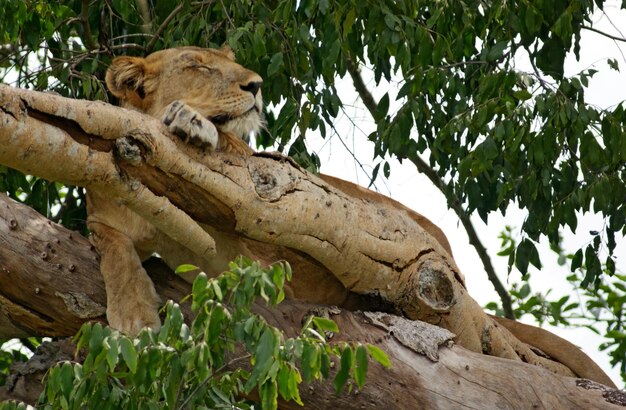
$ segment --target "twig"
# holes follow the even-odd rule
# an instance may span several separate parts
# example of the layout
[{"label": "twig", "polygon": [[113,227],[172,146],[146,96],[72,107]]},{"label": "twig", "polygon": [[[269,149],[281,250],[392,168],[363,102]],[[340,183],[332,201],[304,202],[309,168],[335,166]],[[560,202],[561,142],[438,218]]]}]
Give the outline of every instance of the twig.
[{"label": "twig", "polygon": [[364,104],[372,116],[374,117],[377,110],[378,105],[369,91],[362,78],[358,69],[353,61],[349,55],[346,59],[346,66],[348,71],[352,78],[355,89],[361,98]]},{"label": "twig", "polygon": [[212,379],[217,376],[226,369],[230,367],[238,361],[252,357],[250,353],[242,356],[232,359],[203,380],[189,395],[185,400],[178,408],[179,410],[183,410],[194,396],[196,395],[199,390],[203,387]]},{"label": "twig", "polygon": [[166,18],[161,24],[146,47],[146,53],[149,53],[155,45],[161,34],[169,24],[174,17],[182,10],[184,4],[182,1]]},{"label": "twig", "polygon": [[[166,17],[158,28],[153,35],[151,40],[145,48],[146,52],[147,53],[151,52],[154,46],[160,37],[160,36],[170,23],[183,8],[184,4],[181,2],[177,7],[173,9],[171,13]],[[206,1],[195,2],[191,3],[191,7],[197,8],[198,7],[203,7],[211,4],[216,0],[208,0]]]},{"label": "twig", "polygon": [[89,5],[89,0],[82,0],[82,4],[80,20],[84,31],[84,39],[88,48],[91,49],[96,49],[97,45],[93,41],[93,37],[92,33],[90,29],[88,17]]},{"label": "twig", "polygon": [[611,39],[615,41],[626,42],[626,38],[615,36],[610,34],[594,28],[590,26],[587,26],[583,25],[582,28],[596,33]]},{"label": "twig", "polygon": [[140,13],[143,23],[141,27],[142,31],[147,34],[150,33],[150,29],[152,24],[149,8],[146,0],[136,0]]},{"label": "twig", "polygon": [[[506,318],[515,319],[510,296],[507,290],[498,277],[492,264],[489,256],[484,246],[481,242],[469,216],[464,210],[460,201],[455,196],[448,201],[466,230],[471,245],[475,248],[477,252],[489,279],[492,283],[502,302],[503,310]],[[346,57],[346,62],[347,70],[352,78],[355,89],[361,98],[364,104],[374,118],[378,105],[369,91],[362,78],[358,69],[350,57]],[[416,167],[418,171],[428,177],[433,184],[447,197],[446,188],[446,184],[437,174],[417,153],[412,153],[408,158]]]}]

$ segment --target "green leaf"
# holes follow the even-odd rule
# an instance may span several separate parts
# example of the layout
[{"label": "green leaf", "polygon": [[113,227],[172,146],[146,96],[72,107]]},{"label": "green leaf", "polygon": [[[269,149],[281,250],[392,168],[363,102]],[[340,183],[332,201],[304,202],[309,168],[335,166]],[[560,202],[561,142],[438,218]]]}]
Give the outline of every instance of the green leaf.
[{"label": "green leaf", "polygon": [[580,249],[574,254],[574,257],[572,258],[571,267],[571,271],[574,271],[582,266],[583,258],[583,251],[584,250]]},{"label": "green leaf", "polygon": [[375,115],[375,119],[379,121],[385,118],[388,112],[390,102],[388,93],[386,93],[381,99],[378,104]]},{"label": "green leaf", "polygon": [[270,61],[269,65],[267,69],[267,73],[269,77],[273,77],[276,74],[282,69],[284,65],[283,58],[283,53],[281,52],[276,52],[272,57]]},{"label": "green leaf", "polygon": [[507,47],[509,43],[505,40],[504,40],[497,42],[494,46],[489,49],[486,56],[486,61],[491,62],[498,60],[503,54],[503,52]]},{"label": "green leaf", "polygon": [[119,356],[119,351],[118,347],[117,338],[110,336],[103,341],[108,344],[108,350],[106,355],[106,359],[109,366],[110,371],[113,372],[118,362]]},{"label": "green leaf", "polygon": [[304,405],[299,394],[298,385],[302,382],[302,378],[299,372],[295,369],[290,369],[289,373],[288,386],[289,391],[292,400],[293,400],[300,405]]},{"label": "green leaf", "polygon": [[615,274],[616,270],[615,262],[611,256],[607,256],[606,261],[606,270],[608,274],[612,276]]},{"label": "green leaf", "polygon": [[301,367],[302,375],[304,379],[307,383],[311,383],[314,379],[318,371],[318,361],[320,353],[316,345],[311,343],[304,343],[303,348],[301,359]]},{"label": "green leaf", "polygon": [[365,383],[366,376],[368,369],[368,353],[366,347],[362,345],[359,345],[356,350],[356,365],[354,373],[354,378],[359,388],[363,387]]},{"label": "green leaf", "polygon": [[217,280],[211,280],[210,283],[213,289],[215,296],[215,297],[218,301],[222,301],[223,299],[223,295],[221,289]]},{"label": "green leaf", "polygon": [[255,365],[251,374],[244,387],[244,391],[247,393],[251,391],[258,384],[265,383],[267,374],[275,361],[274,355],[277,354],[278,344],[278,340],[275,333],[268,327],[263,333],[259,341],[254,355]]},{"label": "green leaf", "polygon": [[513,93],[513,97],[514,97],[519,100],[524,101],[529,99],[533,96],[532,95],[528,90],[524,89],[523,89]]},{"label": "green leaf", "polygon": [[100,323],[96,323],[91,327],[89,335],[89,351],[93,356],[97,356],[102,349],[102,342],[104,338],[104,331],[102,326]]},{"label": "green leaf", "polygon": [[208,280],[207,276],[204,272],[200,272],[194,280],[192,287],[192,297],[193,295],[192,304],[192,311],[197,312],[202,304],[207,298],[207,292]]},{"label": "green leaf", "polygon": [[333,320],[320,317],[313,317],[312,320],[315,325],[318,329],[319,330],[323,332],[329,332],[338,333],[339,329],[337,325]]},{"label": "green leaf", "polygon": [[127,337],[121,337],[119,340],[120,349],[122,354],[122,356],[131,373],[135,373],[137,369],[137,354],[134,346],[132,341]]},{"label": "green leaf", "polygon": [[531,240],[524,238],[517,247],[515,259],[515,265],[522,275],[526,275],[528,270],[529,263],[531,263],[539,269],[541,268],[541,264],[539,259],[539,255],[535,245]]},{"label": "green leaf", "polygon": [[284,400],[289,401],[292,397],[292,392],[290,391],[289,384],[290,370],[287,365],[283,364],[280,368],[277,377],[278,392]]},{"label": "green leaf", "polygon": [[367,187],[368,188],[370,188],[374,183],[378,175],[379,170],[380,166],[381,163],[377,163],[374,168],[371,175],[370,181]]},{"label": "green leaf", "polygon": [[61,366],[59,375],[62,394],[64,395],[66,399],[69,399],[73,387],[74,373],[72,365],[68,362],[64,362]]},{"label": "green leaf", "polygon": [[545,73],[557,79],[561,79],[563,76],[563,65],[568,47],[565,47],[561,40],[561,39],[553,37],[544,42],[543,46],[536,55],[536,65]]},{"label": "green leaf", "polygon": [[525,283],[521,288],[518,296],[520,299],[524,299],[528,297],[531,291],[531,289],[528,283]]},{"label": "green leaf", "polygon": [[368,351],[372,358],[382,365],[387,368],[391,368],[391,363],[387,355],[383,350],[376,346],[375,345],[367,344],[366,346]]},{"label": "green leaf", "polygon": [[344,37],[344,38],[350,33],[355,22],[356,12],[355,8],[351,8],[346,14],[346,16],[342,25],[342,33]]},{"label": "green leaf", "polygon": [[273,410],[277,408],[277,387],[275,382],[271,381],[267,381],[261,385],[259,390],[261,398],[261,405],[262,409],[266,410]]},{"label": "green leaf", "polygon": [[334,379],[333,383],[337,394],[341,393],[348,379],[350,370],[352,369],[353,357],[353,352],[351,346],[346,346],[342,351],[340,360],[341,366]]},{"label": "green leaf", "polygon": [[183,265],[179,265],[175,270],[175,274],[179,274],[191,271],[198,270],[199,268],[197,266],[189,264],[181,264]]}]

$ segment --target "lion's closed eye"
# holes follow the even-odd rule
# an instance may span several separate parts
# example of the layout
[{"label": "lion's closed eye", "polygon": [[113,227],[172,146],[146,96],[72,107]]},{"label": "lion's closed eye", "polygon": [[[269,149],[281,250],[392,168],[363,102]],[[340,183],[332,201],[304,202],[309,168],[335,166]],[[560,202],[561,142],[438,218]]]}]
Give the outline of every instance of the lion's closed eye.
[{"label": "lion's closed eye", "polygon": [[205,64],[198,63],[194,63],[189,65],[185,68],[202,72],[212,73],[216,73],[220,71],[216,68],[212,66]]},{"label": "lion's closed eye", "polygon": [[211,72],[209,73],[219,72],[219,70],[218,69],[208,65],[206,65],[200,64],[202,65],[198,65],[196,68],[202,71]]}]

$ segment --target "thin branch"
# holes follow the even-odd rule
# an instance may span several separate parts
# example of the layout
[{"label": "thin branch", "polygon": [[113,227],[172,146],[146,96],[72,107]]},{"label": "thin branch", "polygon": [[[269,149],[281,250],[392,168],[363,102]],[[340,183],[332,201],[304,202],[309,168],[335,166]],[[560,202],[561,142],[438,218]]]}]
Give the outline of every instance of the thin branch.
[{"label": "thin branch", "polygon": [[626,42],[626,38],[615,36],[610,34],[594,28],[590,26],[587,26],[583,25],[582,28],[596,33],[613,40],[615,41]]},{"label": "thin branch", "polygon": [[184,3],[181,2],[166,18],[159,27],[146,47],[146,53],[150,52],[160,37],[161,34],[166,28],[175,16],[183,9]]},{"label": "thin branch", "polygon": [[[146,53],[152,52],[152,49],[160,37],[167,27],[176,16],[183,9],[184,3],[180,3],[177,7],[173,9],[171,13],[165,18],[152,37],[152,38],[146,47]],[[207,6],[212,4],[216,0],[208,0],[206,1],[194,2],[190,5],[195,8]]]},{"label": "thin branch", "polygon": [[[466,230],[471,245],[475,248],[477,252],[489,279],[492,283],[502,302],[503,310],[506,318],[515,319],[510,296],[507,290],[498,277],[492,264],[486,249],[481,242],[468,214],[464,210],[460,201],[456,197],[448,202],[457,215]],[[347,56],[346,61],[347,70],[352,78],[355,89],[361,98],[364,104],[374,118],[378,105],[369,91],[362,78],[358,69],[351,58]],[[418,171],[428,177],[431,182],[447,197],[446,188],[446,184],[428,164],[415,153],[408,157],[416,167]]]},{"label": "thin branch", "polygon": [[224,12],[224,14],[232,27],[236,27],[230,16],[227,11],[226,7],[223,2],[224,1],[220,0],[221,5]]},{"label": "thin branch", "polygon": [[349,55],[346,59],[346,66],[348,71],[352,78],[355,89],[361,98],[364,104],[372,116],[374,118],[376,113],[378,104],[377,103],[367,88],[361,76],[358,68],[353,61]]},{"label": "thin branch", "polygon": [[[232,366],[237,362],[251,357],[251,354],[245,354],[245,355],[235,358],[231,360],[227,363],[208,376],[195,388],[178,408],[179,410],[183,410],[200,390],[210,381],[217,376],[222,372],[228,368]],[[178,402],[179,397],[177,396],[176,402]]]},{"label": "thin branch", "polygon": [[152,24],[149,7],[146,0],[137,0],[136,2],[139,9],[140,13],[143,23],[141,27],[142,31],[147,34],[151,32],[150,31]]},{"label": "thin branch", "polygon": [[89,5],[89,0],[82,0],[82,6],[80,19],[84,32],[84,39],[88,48],[91,49],[96,49],[97,45],[94,42],[92,33],[90,29],[88,17]]}]

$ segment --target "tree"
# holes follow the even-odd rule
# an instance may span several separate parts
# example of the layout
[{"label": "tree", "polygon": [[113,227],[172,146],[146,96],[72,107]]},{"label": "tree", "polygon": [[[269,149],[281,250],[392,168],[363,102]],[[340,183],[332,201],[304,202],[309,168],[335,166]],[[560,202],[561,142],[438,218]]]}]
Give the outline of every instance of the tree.
[{"label": "tree", "polygon": [[[456,331],[456,336],[440,328],[382,313],[351,314],[331,308],[326,312],[336,318],[349,340],[371,341],[387,349],[393,363],[400,364],[408,360],[409,366],[400,365],[392,374],[375,370],[372,386],[349,398],[341,408],[388,405],[397,408],[413,408],[417,403],[435,408],[456,408],[464,396],[475,397],[469,405],[478,407],[501,402],[504,391],[515,390],[515,396],[526,397],[528,387],[538,395],[533,404],[549,406],[558,396],[568,396],[570,400],[586,402],[592,388],[598,409],[623,400],[620,395],[597,383],[579,384],[573,377],[562,381],[555,374],[572,376],[580,371],[541,357],[487,319],[461,286],[448,255],[422,228],[403,221],[405,235],[391,239],[382,232],[396,225],[400,211],[385,207],[386,220],[370,222],[369,202],[351,198],[277,155],[259,155],[248,158],[226,153],[206,157],[163,134],[157,120],[113,107],[3,87],[3,139],[15,141],[0,150],[2,162],[49,176],[59,171],[67,181],[97,184],[106,174],[111,190],[120,185],[111,169],[111,158],[118,158],[121,169],[128,160],[134,177],[154,193],[164,193],[196,219],[219,221],[236,233],[259,241],[257,252],[289,258],[297,271],[315,275],[327,269],[334,275],[346,270],[342,265],[368,256],[369,263],[359,262],[359,277],[384,281],[390,285],[380,291],[381,306],[397,306],[411,319],[429,319]],[[36,333],[71,334],[82,321],[102,315],[104,295],[91,248],[83,237],[74,237],[62,227],[43,222],[44,216],[33,217],[34,211],[7,199],[4,206],[8,211],[3,236],[3,260],[12,261],[0,283],[8,303],[4,305],[9,322],[2,331]],[[316,208],[322,216],[333,203],[357,218],[338,233],[335,222],[317,231],[315,241],[295,239],[309,236],[305,227],[316,220]],[[122,356],[130,371],[157,364],[153,360],[140,367],[110,346],[130,343],[127,338],[118,340],[97,329],[97,340],[87,344],[98,351],[91,357],[104,368],[111,354]],[[293,333],[307,313],[316,310],[312,305],[297,301],[287,305],[281,316],[267,309],[261,311],[267,320]],[[94,148],[108,138],[125,139],[124,147],[132,146],[133,132],[139,145],[153,149],[147,163]],[[75,396],[66,386],[86,386],[82,374],[76,383],[71,382],[72,369],[65,363],[51,372],[49,380],[59,380],[46,390],[46,397]],[[340,252],[319,252],[319,242],[344,242],[351,237],[349,226],[362,227],[373,233],[372,238]],[[452,389],[439,382],[451,366],[453,374],[464,371],[476,374],[476,382]],[[321,385],[319,393],[304,398],[311,408],[327,408],[330,392]],[[162,277],[159,290],[165,297],[182,298],[181,287]],[[76,164],[60,171],[56,164],[42,166],[41,156],[52,149],[61,164]],[[521,359],[496,362],[482,356],[482,351],[511,359],[523,354],[525,361],[539,365],[519,368]],[[410,400],[398,401],[405,386],[425,386]],[[115,408],[112,396],[130,397],[132,390],[123,393],[115,384],[110,394],[100,394]],[[34,383],[27,376],[13,381],[13,397],[27,389],[17,387]],[[395,271],[385,259],[399,257],[396,264],[416,264],[415,269]],[[401,249],[405,246],[424,256],[405,262]],[[167,319],[158,339],[166,342],[173,333],[167,323],[177,319]],[[29,297],[33,290],[23,283],[46,283],[38,292],[42,297]],[[120,191],[121,197],[142,191],[135,182],[123,177],[134,189]],[[440,348],[451,338],[476,353],[460,348]],[[292,209],[301,214],[302,226],[288,223]],[[43,253],[28,243],[35,231],[44,249]],[[136,344],[136,350],[151,348],[143,336]],[[510,375],[522,373],[529,383],[517,383]],[[405,380],[394,387],[399,394],[389,394],[391,380]],[[383,255],[379,250],[390,245],[397,249]],[[87,355],[83,369],[94,369]],[[164,219],[164,225],[175,230],[175,223]],[[127,372],[123,366],[111,375],[115,376]],[[167,392],[170,387],[154,388],[150,391]],[[89,167],[82,163],[78,158],[89,158]],[[82,389],[74,394],[90,398]],[[257,223],[261,212],[266,223]],[[167,373],[165,366],[153,371]],[[302,208],[302,204],[312,207],[313,212]],[[343,275],[345,281],[359,278]],[[434,368],[430,360],[443,364]],[[365,300],[368,307],[377,299]],[[486,392],[497,390],[496,398]],[[263,198],[273,199],[269,207]],[[59,113],[58,106],[64,107],[65,114]],[[165,404],[173,397],[164,395]],[[106,138],[98,142],[99,132]],[[193,286],[202,290],[212,286]],[[319,261],[311,266],[311,257]],[[470,324],[477,321],[475,332]],[[190,228],[189,235],[199,234]],[[345,366],[342,352],[341,369]],[[480,330],[483,337],[475,339]],[[114,122],[123,115],[124,121]]]},{"label": "tree", "polygon": [[[226,40],[235,50],[241,63],[260,73],[266,79],[265,100],[282,108],[268,113],[268,130],[257,142],[263,147],[275,143],[282,152],[289,145],[288,155],[312,170],[320,163],[315,155],[306,151],[305,138],[308,129],[326,134],[344,103],[337,94],[333,80],[348,73],[379,130],[371,136],[385,174],[391,172],[384,160],[385,154],[410,161],[445,193],[480,253],[481,248],[467,215],[475,211],[485,219],[494,209],[504,211],[513,200],[530,213],[523,227],[524,240],[507,248],[510,264],[525,273],[529,265],[541,266],[534,242],[544,234],[557,246],[561,227],[577,228],[575,211],[593,209],[608,218],[604,232],[584,250],[575,251],[571,269],[586,267],[583,285],[600,284],[602,276],[601,249],[609,250],[604,265],[609,274],[616,272],[613,257],[615,232],[625,232],[623,108],[601,111],[584,103],[584,91],[592,70],[567,79],[563,75],[563,59],[570,48],[577,52],[581,30],[588,29],[590,12],[604,4],[555,2],[483,5],[467,2],[416,4],[412,2],[377,5],[353,2],[252,2],[189,2],[177,6],[158,3],[153,9],[145,1],[93,3],[75,1],[60,5],[41,2],[1,4],[5,13],[16,17],[3,23],[5,61],[19,70],[6,70],[7,75],[17,75],[19,86],[48,88],[70,97],[107,98],[100,80],[107,61],[120,50],[139,53],[173,45],[188,44],[217,46]],[[3,179],[6,191],[59,221],[75,227],[74,218],[82,213],[81,189],[71,188],[67,192],[54,185],[7,170]],[[360,64],[373,67],[376,84],[397,74],[404,79],[398,94],[400,107],[395,113],[388,112],[392,95],[386,94],[377,103],[358,74]],[[512,316],[510,297],[493,272],[486,254],[482,252],[485,268],[501,296],[504,314]],[[516,71],[512,60],[519,50],[527,50],[534,70],[530,75]],[[617,319],[611,330],[615,341],[623,333]],[[39,52],[40,59],[34,68],[28,56]],[[615,362],[619,362],[620,343],[616,345]]]}]

